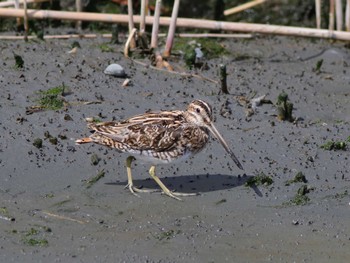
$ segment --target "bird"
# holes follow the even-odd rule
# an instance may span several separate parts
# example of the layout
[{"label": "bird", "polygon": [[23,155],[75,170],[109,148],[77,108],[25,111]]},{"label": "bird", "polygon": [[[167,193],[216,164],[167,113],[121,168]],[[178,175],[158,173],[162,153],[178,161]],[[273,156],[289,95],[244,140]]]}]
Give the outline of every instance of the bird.
[{"label": "bird", "polygon": [[229,155],[238,168],[243,169],[242,165],[214,125],[212,108],[207,102],[197,99],[189,103],[186,110],[166,110],[155,112],[147,112],[143,114],[137,115],[121,121],[112,121],[96,123],[89,123],[88,126],[93,132],[90,136],[76,140],[76,144],[94,143],[117,149],[120,152],[127,153],[126,166],[128,181],[126,186],[132,194],[138,196],[138,193],[156,191],[151,189],[142,189],[134,186],[131,171],[131,165],[136,157],[151,163],[149,174],[159,186],[164,194],[180,201],[182,196],[186,196],[197,195],[197,193],[182,193],[169,190],[162,182],[156,174],[156,165],[182,161],[198,153],[205,148],[211,135],[218,140]]}]

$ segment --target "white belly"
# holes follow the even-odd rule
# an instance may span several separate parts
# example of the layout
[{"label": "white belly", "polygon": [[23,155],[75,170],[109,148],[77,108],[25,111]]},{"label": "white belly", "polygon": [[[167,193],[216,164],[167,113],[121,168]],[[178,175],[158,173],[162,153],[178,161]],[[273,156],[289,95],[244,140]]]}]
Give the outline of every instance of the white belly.
[{"label": "white belly", "polygon": [[178,163],[183,161],[189,158],[193,155],[193,153],[189,151],[186,151],[185,154],[181,155],[178,157],[174,158],[164,154],[163,158],[155,158],[150,151],[141,151],[143,152],[137,151],[130,151],[128,152],[131,156],[132,154],[135,158],[145,162],[154,164],[155,165],[159,164]]}]

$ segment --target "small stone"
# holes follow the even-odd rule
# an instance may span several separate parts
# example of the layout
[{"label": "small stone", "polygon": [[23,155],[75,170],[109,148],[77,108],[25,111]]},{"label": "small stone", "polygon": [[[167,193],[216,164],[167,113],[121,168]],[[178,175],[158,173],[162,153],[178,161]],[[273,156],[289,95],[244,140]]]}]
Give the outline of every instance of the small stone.
[{"label": "small stone", "polygon": [[85,120],[90,123],[94,122],[94,118],[92,117],[86,117]]},{"label": "small stone", "polygon": [[299,225],[299,221],[297,220],[292,220],[292,224],[295,225]]},{"label": "small stone", "polygon": [[105,74],[114,76],[119,77],[125,77],[125,75],[126,75],[124,70],[123,67],[118,64],[110,64],[105,70],[104,72]]},{"label": "small stone", "polygon": [[196,48],[194,49],[196,56],[197,59],[202,59],[204,55],[202,51],[201,52],[201,48]]},{"label": "small stone", "polygon": [[64,116],[64,120],[69,121],[73,121],[72,117],[68,114],[65,114]]}]

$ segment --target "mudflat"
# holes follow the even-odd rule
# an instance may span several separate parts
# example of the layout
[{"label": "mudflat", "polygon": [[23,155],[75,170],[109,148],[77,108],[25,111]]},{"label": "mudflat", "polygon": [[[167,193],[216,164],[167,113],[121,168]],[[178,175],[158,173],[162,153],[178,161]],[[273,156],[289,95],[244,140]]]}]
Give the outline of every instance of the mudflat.
[{"label": "mudflat", "polygon": [[[278,262],[348,262],[350,255],[350,202],[349,198],[350,178],[350,142],[346,142],[350,135],[350,53],[346,43],[312,39],[277,37],[259,37],[249,40],[232,39],[220,42],[230,53],[208,60],[206,70],[186,70],[218,81],[219,63],[227,66],[229,95],[219,94],[220,86],[204,78],[190,77],[156,70],[135,63],[122,55],[123,46],[113,46],[114,52],[104,52],[98,46],[109,41],[101,38],[79,40],[80,46],[75,54],[68,53],[74,40],[18,41],[0,41],[0,128],[0,262]],[[194,99],[201,99],[210,103],[214,110],[216,126],[243,165],[244,171],[238,169],[218,142],[212,139],[205,150],[185,162],[158,166],[157,174],[170,189],[182,192],[197,192],[201,194],[178,201],[159,193],[141,194],[139,199],[124,188],[127,182],[125,163],[126,155],[99,145],[75,145],[74,140],[90,134],[85,122],[88,117],[104,121],[119,120],[148,111],[183,109]],[[43,92],[56,87],[64,87],[63,106],[58,109],[36,110]],[[158,188],[148,175],[149,164],[136,160],[133,165],[134,184],[148,188]],[[276,99],[284,90],[293,106],[294,122],[277,120]],[[122,86],[125,79],[104,75],[104,69],[111,63],[121,64],[130,80],[129,86]],[[242,99],[263,96],[274,104],[261,104],[249,118]],[[16,68],[13,52],[23,58],[23,68]],[[342,149],[327,147],[333,143],[343,145]]]}]

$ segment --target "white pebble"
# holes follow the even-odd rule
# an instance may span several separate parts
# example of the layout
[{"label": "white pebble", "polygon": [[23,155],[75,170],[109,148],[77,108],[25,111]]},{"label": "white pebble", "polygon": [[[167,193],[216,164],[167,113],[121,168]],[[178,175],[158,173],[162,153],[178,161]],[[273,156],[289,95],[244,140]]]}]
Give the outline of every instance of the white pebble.
[{"label": "white pebble", "polygon": [[119,77],[124,77],[126,75],[124,70],[123,67],[118,64],[110,64],[105,70],[104,72],[105,74],[114,76]]}]

